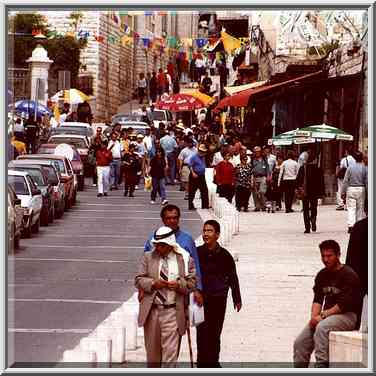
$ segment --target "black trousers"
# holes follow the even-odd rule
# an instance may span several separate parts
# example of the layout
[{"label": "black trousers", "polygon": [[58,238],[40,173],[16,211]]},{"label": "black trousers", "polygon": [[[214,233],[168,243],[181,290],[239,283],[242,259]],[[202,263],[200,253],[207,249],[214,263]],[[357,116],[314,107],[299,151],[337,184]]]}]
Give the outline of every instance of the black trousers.
[{"label": "black trousers", "polygon": [[316,225],[317,212],[318,200],[317,198],[305,198],[302,200],[303,208],[303,213],[305,228],[306,230],[310,230],[312,224]]},{"label": "black trousers", "polygon": [[291,210],[294,197],[295,187],[295,180],[283,180],[283,188],[285,195],[285,208],[287,212]]},{"label": "black trousers", "polygon": [[236,207],[239,211],[241,208],[242,207],[244,207],[244,209],[248,209],[250,194],[251,196],[251,190],[248,188],[240,186],[237,186],[235,192],[235,201]]},{"label": "black trousers", "polygon": [[219,363],[220,345],[220,339],[226,310],[227,296],[204,296],[204,311],[205,321],[201,324],[197,326],[197,368],[203,368],[207,367],[212,368],[216,368],[220,367]]},{"label": "black trousers", "polygon": [[218,185],[217,188],[217,192],[218,192],[220,197],[224,197],[225,198],[231,203],[234,195],[234,187],[231,185],[223,184],[225,185]]},{"label": "black trousers", "polygon": [[198,189],[200,190],[201,198],[201,203],[202,209],[208,209],[209,207],[209,203],[208,190],[205,178],[205,175],[194,178],[193,179],[192,174],[189,175],[188,192],[188,203],[189,209],[193,209],[194,208],[193,201],[196,193]]}]

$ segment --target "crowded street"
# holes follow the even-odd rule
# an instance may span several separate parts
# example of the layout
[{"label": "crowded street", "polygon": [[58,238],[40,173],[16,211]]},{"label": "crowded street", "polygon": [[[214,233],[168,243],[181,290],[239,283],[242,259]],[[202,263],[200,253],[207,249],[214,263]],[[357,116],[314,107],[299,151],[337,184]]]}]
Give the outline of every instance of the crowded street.
[{"label": "crowded street", "polygon": [[7,342],[7,368],[46,368],[75,367],[96,368],[365,368],[369,367],[368,344],[368,214],[369,210],[368,81],[368,10],[226,10],[200,11],[101,9],[88,10],[8,10],[9,40],[7,158]]}]

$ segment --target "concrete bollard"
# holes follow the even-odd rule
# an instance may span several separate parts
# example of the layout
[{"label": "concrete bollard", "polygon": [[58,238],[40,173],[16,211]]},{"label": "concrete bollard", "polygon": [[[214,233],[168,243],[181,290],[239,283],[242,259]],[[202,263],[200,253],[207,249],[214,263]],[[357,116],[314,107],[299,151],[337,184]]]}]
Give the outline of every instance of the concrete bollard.
[{"label": "concrete bollard", "polygon": [[122,363],[126,361],[126,329],[123,323],[118,323],[114,322],[112,326],[112,321],[107,321],[107,322],[99,326],[92,332],[92,336],[99,339],[108,339],[112,340],[112,352],[111,356],[112,362],[117,363]]},{"label": "concrete bollard", "polygon": [[97,355],[97,362],[103,364],[103,366],[107,365],[110,366],[112,361],[111,354],[112,356],[112,340],[108,339],[98,338],[94,336],[89,336],[81,339],[79,345],[79,350],[90,351],[95,351]]},{"label": "concrete bollard", "polygon": [[73,363],[86,363],[90,364],[91,367],[95,367],[97,362],[97,355],[95,351],[89,351],[81,350],[76,348],[76,349],[64,351],[63,356],[62,362]]},{"label": "concrete bollard", "polygon": [[137,318],[138,314],[134,311],[128,311],[121,309],[111,313],[109,318],[105,320],[107,325],[108,321],[112,322],[117,323],[121,322],[124,327],[125,325],[126,331],[126,350],[135,350],[137,347]]}]

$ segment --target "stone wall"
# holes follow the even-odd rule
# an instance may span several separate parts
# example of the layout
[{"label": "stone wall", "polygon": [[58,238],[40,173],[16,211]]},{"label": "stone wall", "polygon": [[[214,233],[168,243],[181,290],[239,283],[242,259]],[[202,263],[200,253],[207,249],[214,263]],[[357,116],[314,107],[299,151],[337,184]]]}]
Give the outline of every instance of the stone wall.
[{"label": "stone wall", "polygon": [[[77,30],[81,29],[90,32],[91,37],[89,37],[87,46],[81,51],[80,61],[83,66],[79,75],[90,76],[93,78],[93,95],[95,98],[90,102],[94,115],[94,121],[97,122],[109,121],[112,115],[116,113],[119,105],[130,100],[132,95],[133,87],[134,49],[133,44],[122,46],[119,42],[115,43],[108,42],[108,36],[119,38],[124,35],[120,30],[119,25],[115,23],[107,12],[91,11],[82,12],[82,18],[77,26]],[[72,21],[68,18],[72,11],[45,11],[40,13],[46,17],[51,28],[59,32],[66,32],[72,29]],[[102,43],[96,41],[93,37],[94,34],[104,39]]]}]

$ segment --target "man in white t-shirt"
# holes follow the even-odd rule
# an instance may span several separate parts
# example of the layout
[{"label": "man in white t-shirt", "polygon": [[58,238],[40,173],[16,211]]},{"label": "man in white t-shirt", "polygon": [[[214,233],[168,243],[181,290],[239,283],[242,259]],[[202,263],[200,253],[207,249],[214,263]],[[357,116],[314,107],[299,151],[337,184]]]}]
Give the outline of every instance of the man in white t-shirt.
[{"label": "man in white t-shirt", "polygon": [[188,136],[184,136],[184,140],[186,147],[182,149],[178,157],[178,164],[181,180],[181,187],[185,190],[185,195],[184,199],[188,201],[188,186],[190,170],[189,167],[189,160],[193,154],[197,153],[197,150],[194,145],[192,138]]},{"label": "man in white t-shirt", "polygon": [[349,166],[357,164],[355,160],[351,154],[350,150],[346,149],[345,151],[345,155],[341,160],[339,166],[337,166],[336,174],[337,180],[337,184],[338,188],[337,193],[337,205],[336,210],[345,210],[345,204],[341,196],[342,187],[345,173],[346,170]]},{"label": "man in white t-shirt", "polygon": [[110,180],[110,184],[111,190],[113,189],[117,190],[119,185],[121,184],[121,159],[123,155],[124,149],[123,145],[119,142],[117,133],[113,132],[111,134],[111,139],[108,144],[108,148],[112,153],[113,161],[112,159],[111,165]]}]

